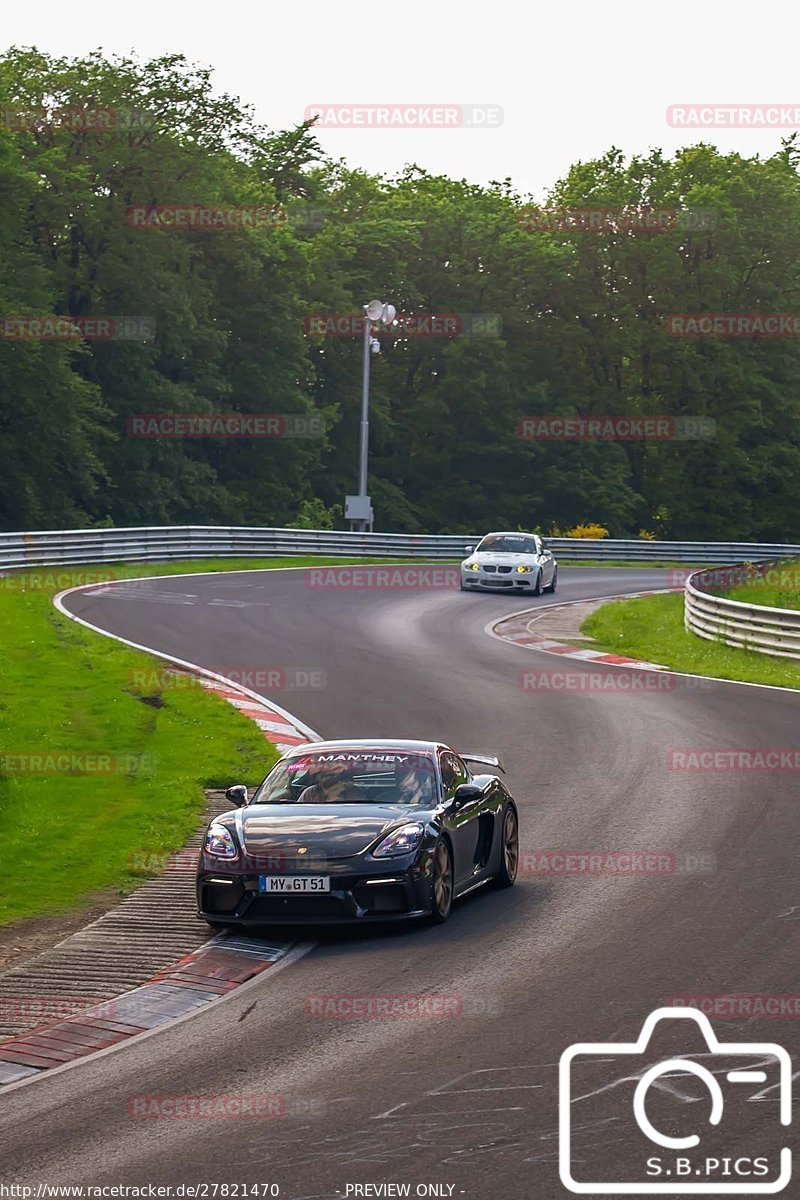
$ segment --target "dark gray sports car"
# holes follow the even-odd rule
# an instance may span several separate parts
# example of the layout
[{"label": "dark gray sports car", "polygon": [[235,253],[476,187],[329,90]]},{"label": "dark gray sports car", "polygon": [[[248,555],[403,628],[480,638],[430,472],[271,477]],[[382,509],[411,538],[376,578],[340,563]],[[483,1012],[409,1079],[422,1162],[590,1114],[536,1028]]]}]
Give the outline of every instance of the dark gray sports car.
[{"label": "dark gray sports car", "polygon": [[414,917],[446,921],[455,899],[490,882],[506,888],[515,882],[519,855],[518,814],[514,800],[496,773],[471,774],[467,762],[502,770],[497,759],[480,755],[461,755],[437,742],[363,740],[308,743],[285,754],[249,799],[245,785],[229,787],[227,795],[235,807],[211,822],[199,860],[197,887],[199,915],[215,927],[409,920]]}]

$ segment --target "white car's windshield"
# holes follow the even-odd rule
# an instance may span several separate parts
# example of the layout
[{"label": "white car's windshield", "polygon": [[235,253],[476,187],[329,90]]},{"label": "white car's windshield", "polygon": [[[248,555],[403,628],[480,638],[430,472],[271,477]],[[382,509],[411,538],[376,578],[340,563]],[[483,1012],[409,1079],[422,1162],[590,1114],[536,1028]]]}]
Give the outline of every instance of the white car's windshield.
[{"label": "white car's windshield", "polygon": [[252,800],[253,804],[301,803],[305,804],[346,803],[361,803],[418,806],[430,805],[434,802],[436,779],[433,759],[421,755],[386,752],[344,752],[306,753],[280,762],[260,786]]},{"label": "white car's windshield", "polygon": [[477,552],[486,552],[536,554],[538,550],[535,538],[523,535],[495,535],[486,535],[477,548]]}]

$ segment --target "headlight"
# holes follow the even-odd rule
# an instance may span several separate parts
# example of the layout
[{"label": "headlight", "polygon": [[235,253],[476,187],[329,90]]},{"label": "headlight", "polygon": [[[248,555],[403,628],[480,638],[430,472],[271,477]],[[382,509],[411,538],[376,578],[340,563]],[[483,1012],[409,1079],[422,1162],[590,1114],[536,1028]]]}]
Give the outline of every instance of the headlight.
[{"label": "headlight", "polygon": [[518,565],[516,568],[517,573],[527,573],[531,572],[532,568],[526,565]]},{"label": "headlight", "polygon": [[404,855],[417,849],[424,833],[424,826],[419,823],[409,823],[395,830],[384,838],[372,853],[374,857],[388,857]]},{"label": "headlight", "polygon": [[238,851],[231,832],[223,825],[216,823],[212,823],[207,833],[204,844],[205,853],[218,858],[231,859],[238,857]]},{"label": "headlight", "polygon": [[463,564],[467,570],[475,571],[479,571],[480,564],[476,562],[468,562]]}]

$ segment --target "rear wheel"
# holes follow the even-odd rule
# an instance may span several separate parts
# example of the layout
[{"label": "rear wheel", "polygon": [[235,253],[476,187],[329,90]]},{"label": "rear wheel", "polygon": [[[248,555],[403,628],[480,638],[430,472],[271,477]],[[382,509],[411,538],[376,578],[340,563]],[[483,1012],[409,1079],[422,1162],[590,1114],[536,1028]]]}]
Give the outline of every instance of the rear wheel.
[{"label": "rear wheel", "polygon": [[518,819],[515,809],[510,805],[506,808],[503,819],[500,867],[495,878],[496,887],[510,887],[514,885],[517,876],[519,861],[519,836]]},{"label": "rear wheel", "polygon": [[449,916],[451,911],[453,898],[453,870],[452,859],[449,847],[446,841],[440,837],[434,850],[431,880],[430,918],[433,923],[443,923]]}]

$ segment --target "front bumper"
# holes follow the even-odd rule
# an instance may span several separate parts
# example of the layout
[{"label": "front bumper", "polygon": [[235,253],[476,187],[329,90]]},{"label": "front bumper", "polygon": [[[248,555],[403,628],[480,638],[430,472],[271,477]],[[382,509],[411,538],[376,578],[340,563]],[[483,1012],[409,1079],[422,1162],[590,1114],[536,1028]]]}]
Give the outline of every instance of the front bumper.
[{"label": "front bumper", "polygon": [[462,569],[461,578],[463,586],[476,589],[483,588],[494,591],[507,590],[513,590],[534,591],[538,572],[520,573],[513,570],[509,573],[496,571],[488,572],[482,568],[477,571],[466,570]]},{"label": "front bumper", "polygon": [[427,916],[430,911],[430,854],[422,854],[384,861],[353,859],[327,863],[324,868],[290,873],[331,876],[331,891],[326,893],[268,894],[259,891],[259,877],[267,872],[248,868],[248,864],[226,864],[203,856],[197,878],[198,917],[215,923],[239,926],[304,925],[331,925],[410,920]]}]

